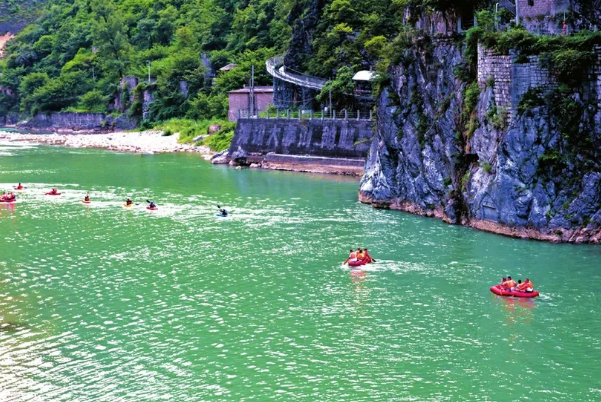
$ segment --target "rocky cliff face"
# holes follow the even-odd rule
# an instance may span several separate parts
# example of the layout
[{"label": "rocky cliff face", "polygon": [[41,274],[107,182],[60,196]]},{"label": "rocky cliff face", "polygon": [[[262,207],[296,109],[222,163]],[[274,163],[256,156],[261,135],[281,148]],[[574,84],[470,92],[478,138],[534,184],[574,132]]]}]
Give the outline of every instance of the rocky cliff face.
[{"label": "rocky cliff face", "polygon": [[[449,223],[466,225],[511,236],[556,241],[601,243],[601,114],[599,110],[599,74],[593,70],[588,81],[574,91],[560,92],[552,82],[545,86],[540,85],[540,67],[537,60],[531,60],[532,66],[508,63],[505,67],[513,82],[527,82],[525,88],[510,87],[500,83],[495,88],[494,75],[480,79],[474,110],[466,110],[466,94],[476,89],[455,77],[464,62],[461,45],[451,40],[439,40],[434,43],[418,43],[404,53],[399,64],[390,68],[391,81],[378,98],[378,129],[370,150],[359,192],[360,200],[378,207],[391,208],[443,219]],[[518,107],[524,95],[537,99],[526,112]]]}]

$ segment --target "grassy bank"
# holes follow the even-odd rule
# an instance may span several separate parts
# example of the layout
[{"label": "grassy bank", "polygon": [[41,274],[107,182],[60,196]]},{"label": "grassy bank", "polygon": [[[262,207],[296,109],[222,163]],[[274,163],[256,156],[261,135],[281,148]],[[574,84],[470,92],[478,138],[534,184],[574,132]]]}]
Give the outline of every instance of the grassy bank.
[{"label": "grassy bank", "polygon": [[[233,138],[236,123],[225,120],[202,120],[198,121],[194,120],[177,118],[168,120],[154,127],[157,129],[163,130],[166,135],[172,135],[176,133],[180,133],[179,143],[192,143],[194,139],[200,136],[208,136],[196,143],[200,145],[208,146],[212,151],[219,152],[228,148]],[[220,129],[209,135],[209,130],[211,126],[220,126]]]}]

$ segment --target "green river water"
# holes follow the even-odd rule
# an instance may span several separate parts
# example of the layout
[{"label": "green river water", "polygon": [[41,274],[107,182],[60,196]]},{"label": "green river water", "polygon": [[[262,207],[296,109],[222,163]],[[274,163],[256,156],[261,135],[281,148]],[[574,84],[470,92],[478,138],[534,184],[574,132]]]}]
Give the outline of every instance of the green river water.
[{"label": "green river water", "polygon": [[[559,245],[510,239],[395,211],[376,210],[357,202],[357,181],[343,178],[215,167],[193,155],[131,155],[105,151],[0,145],[0,187],[7,190],[20,181],[29,187],[14,206],[0,205],[0,401],[517,401],[601,401],[601,246]],[[532,301],[495,297],[488,288],[504,275],[532,279],[542,296]],[[350,247],[367,246],[378,262],[359,271],[342,266]],[[218,203],[231,209],[231,218],[215,218]],[[141,204],[131,211],[120,206],[127,195]],[[145,199],[155,199],[160,209],[151,213],[145,209]],[[64,191],[60,198],[42,195],[52,186]],[[94,203],[88,207],[79,202],[90,189]]]}]

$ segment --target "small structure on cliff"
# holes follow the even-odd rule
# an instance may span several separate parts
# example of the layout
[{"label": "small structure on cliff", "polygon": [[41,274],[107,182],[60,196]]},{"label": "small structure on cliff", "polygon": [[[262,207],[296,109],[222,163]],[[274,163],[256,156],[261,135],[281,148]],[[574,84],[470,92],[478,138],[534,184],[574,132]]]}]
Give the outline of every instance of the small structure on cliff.
[{"label": "small structure on cliff", "polygon": [[257,86],[251,92],[251,89],[246,87],[236,90],[228,92],[229,98],[229,102],[228,119],[231,121],[237,121],[241,116],[246,117],[250,116],[252,110],[257,113],[264,111],[274,102],[273,87],[269,86]]}]

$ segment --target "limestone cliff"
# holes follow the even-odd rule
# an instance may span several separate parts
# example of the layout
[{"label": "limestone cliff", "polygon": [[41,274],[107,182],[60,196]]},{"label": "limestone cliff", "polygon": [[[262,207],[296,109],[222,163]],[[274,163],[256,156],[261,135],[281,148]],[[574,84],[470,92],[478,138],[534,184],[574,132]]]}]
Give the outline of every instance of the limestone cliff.
[{"label": "limestone cliff", "polygon": [[601,65],[597,48],[594,66],[577,88],[566,90],[536,56],[519,60],[511,56],[498,56],[480,49],[478,56],[478,81],[469,85],[460,78],[464,63],[461,40],[440,39],[432,43],[420,37],[389,70],[390,83],[380,92],[377,109],[377,133],[371,146],[359,192],[360,200],[378,207],[398,209],[423,215],[439,217],[450,223],[467,225],[512,236],[555,241],[601,243]]}]

